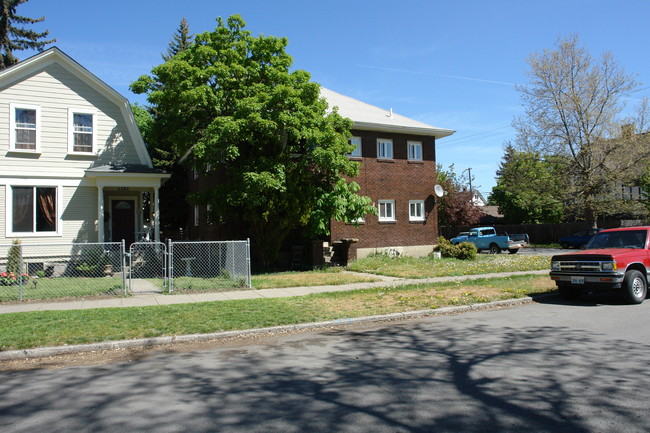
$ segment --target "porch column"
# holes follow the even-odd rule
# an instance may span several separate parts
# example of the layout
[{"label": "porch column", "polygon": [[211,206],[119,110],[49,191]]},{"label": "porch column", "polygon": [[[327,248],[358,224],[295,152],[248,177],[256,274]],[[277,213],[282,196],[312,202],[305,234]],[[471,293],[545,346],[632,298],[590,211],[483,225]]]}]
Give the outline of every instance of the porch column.
[{"label": "porch column", "polygon": [[154,187],[154,216],[153,220],[154,232],[154,242],[160,242],[160,229],[159,225],[160,223],[160,219],[159,212],[160,214],[159,203],[159,187]]},{"label": "porch column", "polygon": [[103,186],[98,186],[98,242],[104,242],[104,192],[103,194],[104,189]]}]

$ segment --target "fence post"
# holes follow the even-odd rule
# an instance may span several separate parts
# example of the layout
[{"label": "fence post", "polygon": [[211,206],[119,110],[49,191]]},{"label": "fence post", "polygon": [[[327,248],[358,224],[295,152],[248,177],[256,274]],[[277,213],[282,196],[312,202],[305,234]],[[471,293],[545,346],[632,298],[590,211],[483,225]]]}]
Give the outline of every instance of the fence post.
[{"label": "fence post", "polygon": [[125,245],[125,241],[124,238],[121,242],[121,247],[122,269],[122,275],[123,293],[125,297],[127,295],[126,276],[126,254]]},{"label": "fence post", "polygon": [[247,269],[248,289],[252,288],[251,264],[250,251],[250,238],[246,238],[246,261]]},{"label": "fence post", "polygon": [[22,303],[23,299],[23,268],[24,264],[23,263],[23,256],[22,245],[18,245],[19,259],[19,276],[18,274],[19,282],[19,294],[20,300]]},{"label": "fence post", "polygon": [[173,257],[173,243],[171,239],[167,239],[168,245],[168,270],[167,268],[168,276],[168,282],[167,280],[168,288],[168,292],[171,293],[173,292],[173,278],[174,274]]}]

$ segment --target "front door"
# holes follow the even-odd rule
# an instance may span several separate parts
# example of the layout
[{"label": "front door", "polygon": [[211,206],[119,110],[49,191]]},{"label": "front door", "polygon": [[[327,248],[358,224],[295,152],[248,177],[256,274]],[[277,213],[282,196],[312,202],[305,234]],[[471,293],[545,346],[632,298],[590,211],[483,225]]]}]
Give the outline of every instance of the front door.
[{"label": "front door", "polygon": [[113,200],[111,205],[112,221],[111,225],[112,241],[114,242],[118,242],[124,239],[128,248],[135,240],[135,200],[120,199],[118,200]]}]

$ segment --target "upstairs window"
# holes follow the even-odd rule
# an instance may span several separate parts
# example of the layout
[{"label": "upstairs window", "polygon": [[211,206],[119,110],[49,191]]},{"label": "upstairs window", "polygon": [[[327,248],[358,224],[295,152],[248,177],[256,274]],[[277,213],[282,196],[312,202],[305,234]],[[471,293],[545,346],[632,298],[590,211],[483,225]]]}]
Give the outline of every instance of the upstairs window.
[{"label": "upstairs window", "polygon": [[14,104],[10,104],[10,126],[11,130],[10,145],[10,150],[15,151],[36,152],[40,152],[40,107]]},{"label": "upstairs window", "polygon": [[69,142],[69,153],[79,153],[90,154],[95,152],[96,148],[95,144],[96,142],[96,113],[85,110],[69,109],[69,129],[70,133]]},{"label": "upstairs window", "polygon": [[408,144],[408,160],[417,161],[421,161],[423,160],[422,153],[422,143],[420,142],[412,141],[408,141],[407,146]]},{"label": "upstairs window", "polygon": [[395,200],[378,200],[379,221],[395,221]]},{"label": "upstairs window", "polygon": [[409,203],[409,221],[425,221],[424,206],[424,200],[410,200]]},{"label": "upstairs window", "polygon": [[351,137],[349,140],[350,144],[355,146],[355,149],[347,156],[354,157],[362,157],[362,141],[360,137]]},{"label": "upstairs window", "polygon": [[391,139],[377,139],[377,159],[393,159],[393,143]]},{"label": "upstairs window", "polygon": [[12,233],[55,233],[57,230],[57,187],[14,186],[12,189]]}]

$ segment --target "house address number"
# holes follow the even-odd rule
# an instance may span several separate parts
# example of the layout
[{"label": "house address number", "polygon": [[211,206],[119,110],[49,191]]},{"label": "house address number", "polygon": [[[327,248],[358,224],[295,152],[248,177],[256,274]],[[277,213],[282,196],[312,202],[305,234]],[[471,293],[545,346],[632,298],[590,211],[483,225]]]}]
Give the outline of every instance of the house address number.
[{"label": "house address number", "polygon": [[125,192],[125,191],[129,191],[129,187],[118,187],[118,191]]}]

